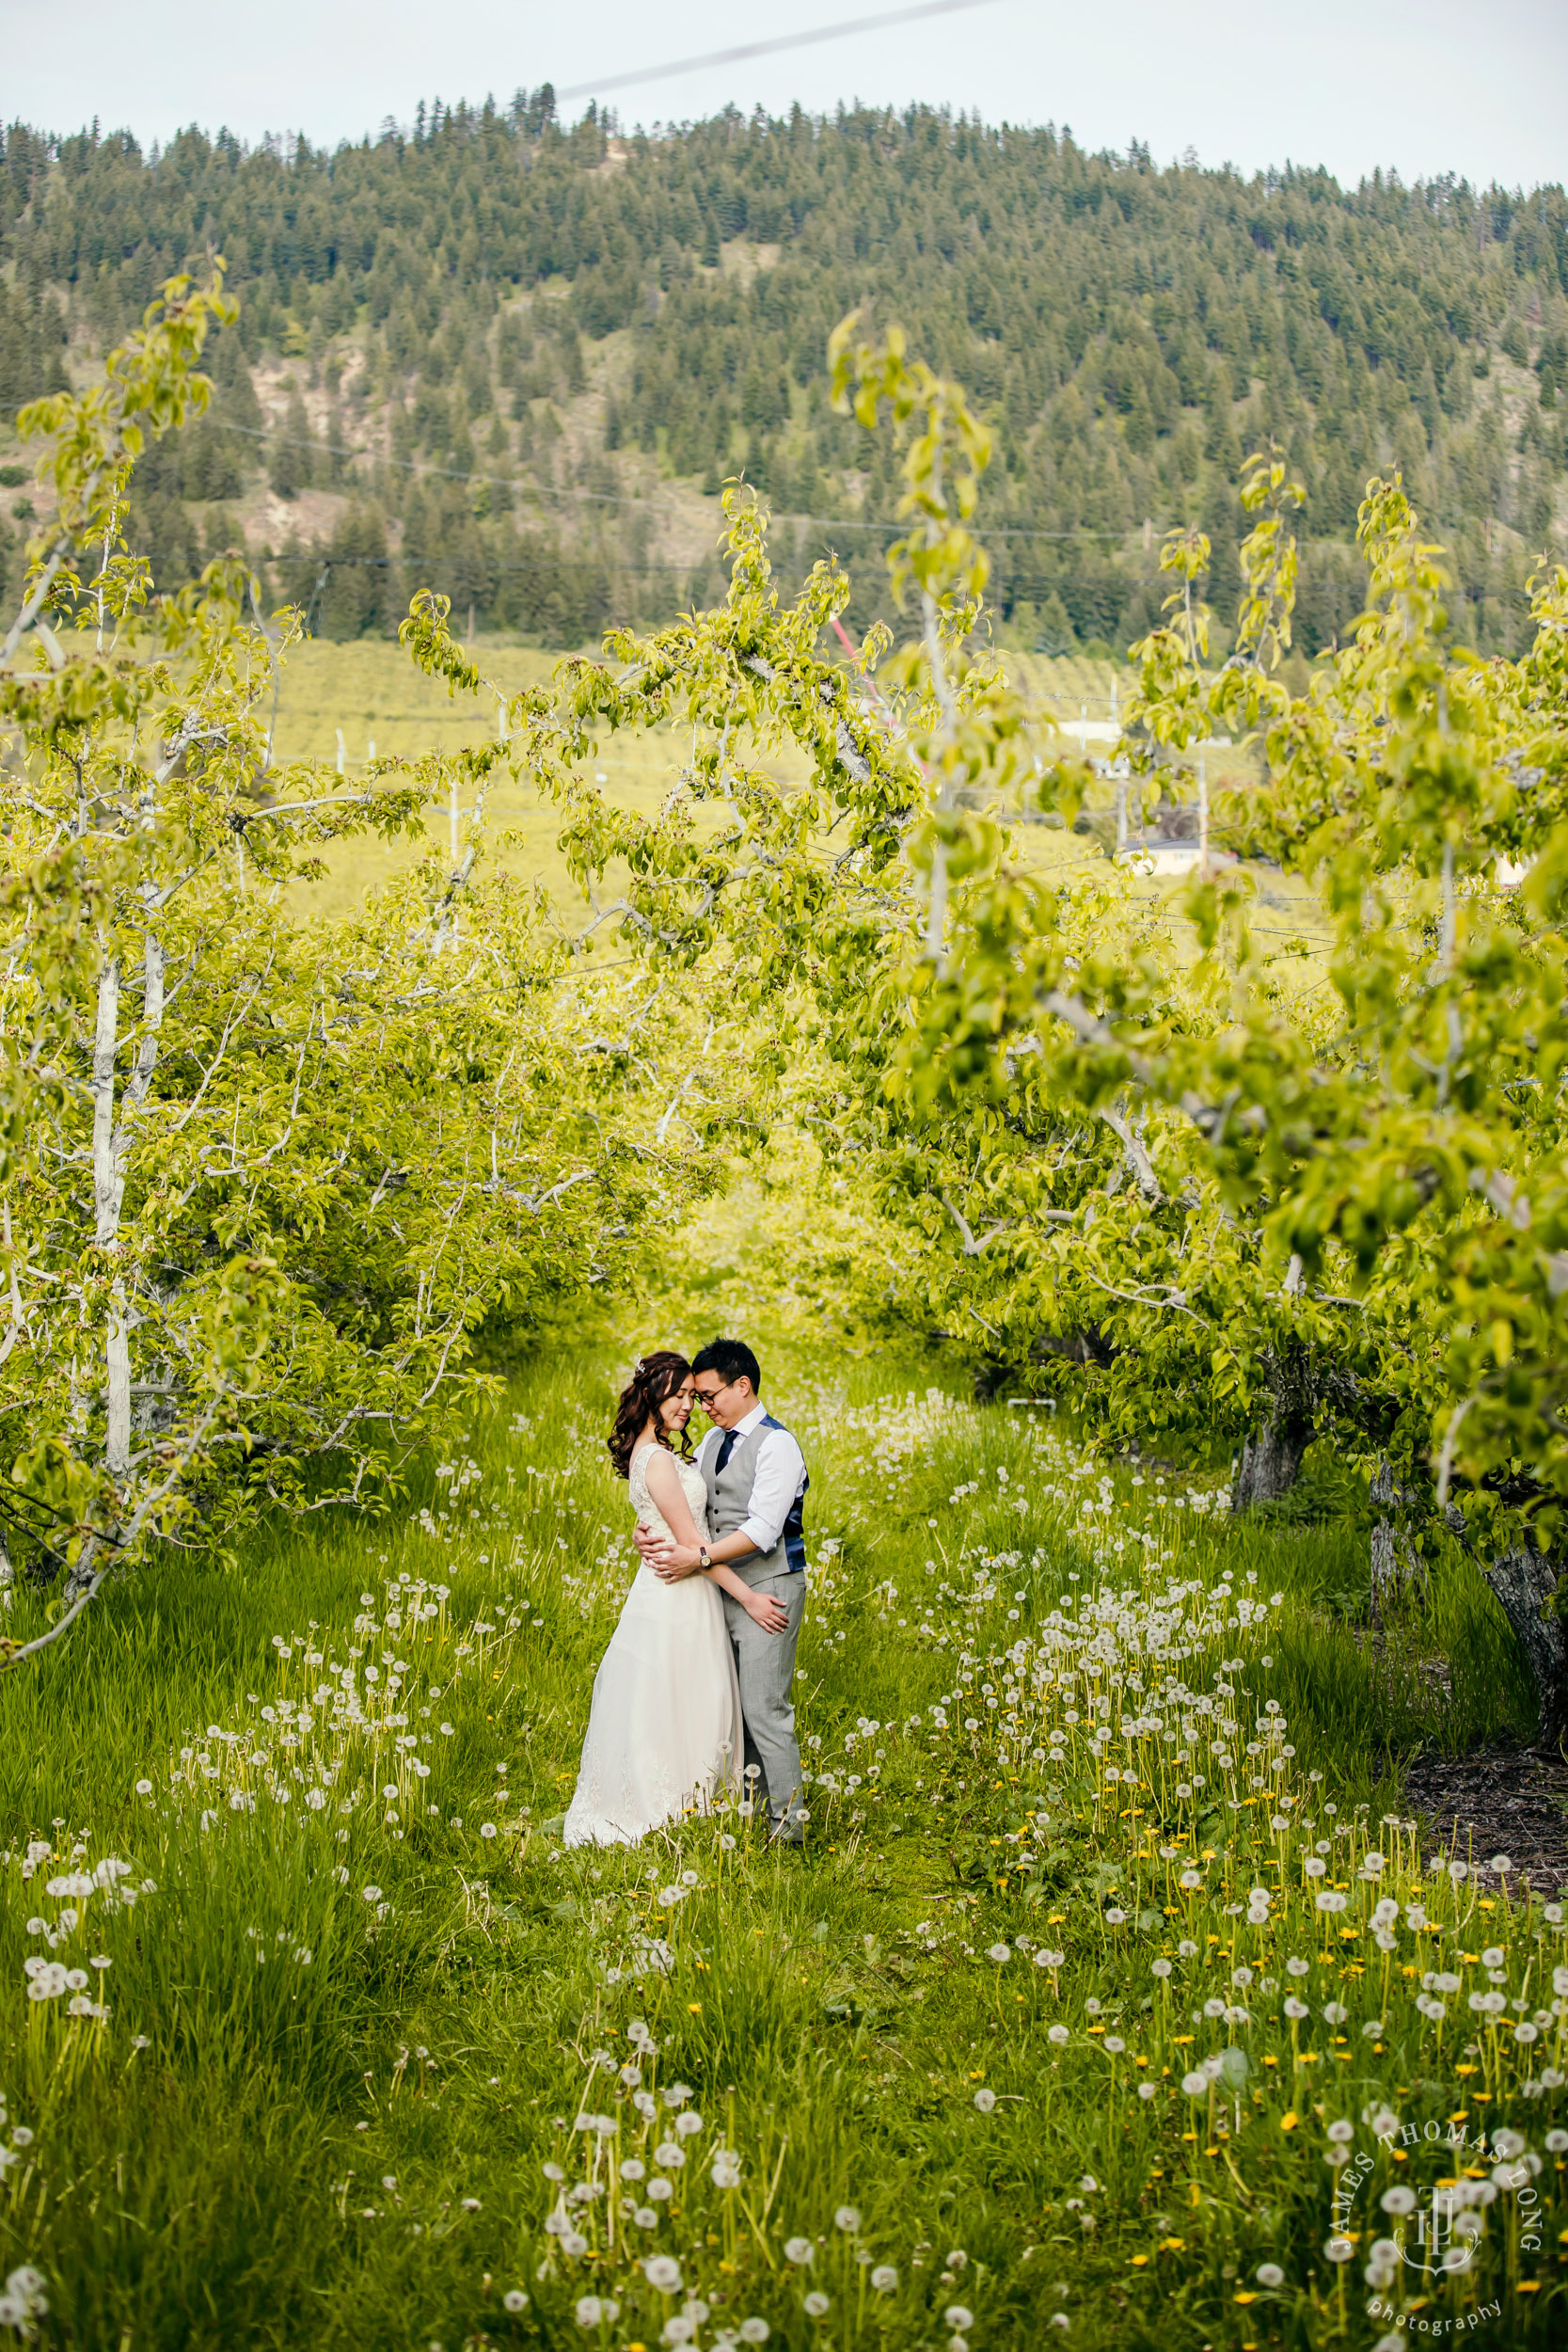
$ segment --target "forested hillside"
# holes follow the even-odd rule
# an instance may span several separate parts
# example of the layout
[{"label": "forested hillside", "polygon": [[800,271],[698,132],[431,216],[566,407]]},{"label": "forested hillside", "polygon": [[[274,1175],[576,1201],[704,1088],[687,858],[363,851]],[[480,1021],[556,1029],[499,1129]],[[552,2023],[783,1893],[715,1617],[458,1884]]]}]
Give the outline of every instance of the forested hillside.
[{"label": "forested hillside", "polygon": [[1299,627],[1308,652],[1328,645],[1360,607],[1366,582],[1350,543],[1366,476],[1396,463],[1458,568],[1460,634],[1486,648],[1523,643],[1531,564],[1564,538],[1568,353],[1568,199],[1377,179],[1350,194],[1315,170],[1257,178],[1082,151],[1065,130],[988,128],[933,108],[771,120],[730,114],[659,136],[622,136],[593,116],[564,130],[546,89],[506,109],[420,108],[414,129],[329,152],[187,134],[147,154],[127,135],[6,133],[0,184],[0,395],[7,574],[17,575],[37,492],[8,430],[19,403],[87,368],[175,269],[221,250],[243,312],[215,348],[220,397],[199,431],[150,452],[138,470],[139,532],[166,587],[241,539],[327,634],[387,630],[421,582],[451,594],[459,618],[563,643],[711,592],[719,482],[742,467],[770,496],[786,575],[833,547],[863,576],[857,613],[885,594],[878,550],[895,498],[894,457],[828,408],[822,356],[831,326],[851,306],[903,322],[914,344],[972,386],[1002,445],[987,493],[995,595],[1019,644],[1126,645],[1158,611],[1157,536],[1170,523],[1201,516],[1214,536],[1212,600],[1233,609],[1239,517],[1232,487],[1245,452],[1274,435],[1309,488]]}]

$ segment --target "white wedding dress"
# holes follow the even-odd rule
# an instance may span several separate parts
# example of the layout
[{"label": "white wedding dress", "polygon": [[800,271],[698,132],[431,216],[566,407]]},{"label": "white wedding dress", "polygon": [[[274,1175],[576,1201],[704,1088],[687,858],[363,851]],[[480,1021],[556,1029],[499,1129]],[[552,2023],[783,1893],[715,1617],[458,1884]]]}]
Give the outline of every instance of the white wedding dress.
[{"label": "white wedding dress", "polygon": [[[738,1684],[720,1589],[701,1573],[666,1584],[641,1561],[597,1672],[577,1785],[562,1833],[565,1846],[629,1844],[685,1812],[705,1810],[719,1790],[738,1788],[742,1734]],[[646,1486],[647,1446],[629,1464],[628,1488],[638,1522],[674,1538]],[[672,1455],[697,1528],[706,1527],[705,1482],[695,1466]]]}]

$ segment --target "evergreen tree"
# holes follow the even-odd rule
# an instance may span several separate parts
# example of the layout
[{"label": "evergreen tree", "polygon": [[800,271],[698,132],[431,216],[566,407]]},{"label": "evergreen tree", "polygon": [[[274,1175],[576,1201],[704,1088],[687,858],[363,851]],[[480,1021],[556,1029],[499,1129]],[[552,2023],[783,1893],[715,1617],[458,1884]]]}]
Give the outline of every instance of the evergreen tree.
[{"label": "evergreen tree", "polygon": [[281,425],[273,435],[268,468],[270,485],[277,497],[292,501],[310,481],[310,455],[309,420],[298,389],[293,391]]},{"label": "evergreen tree", "polygon": [[[1248,450],[1275,436],[1311,492],[1299,619],[1309,651],[1335,635],[1355,593],[1354,519],[1370,473],[1400,464],[1436,531],[1469,549],[1464,590],[1482,648],[1500,644],[1530,556],[1560,550],[1568,377],[1568,201],[1557,187],[1521,198],[1381,179],[1348,192],[1319,172],[1156,171],[1142,150],[1093,155],[1053,130],[994,129],[930,107],[744,121],[732,115],[616,147],[596,114],[568,131],[543,98],[510,109],[421,109],[412,134],[287,156],[188,131],[157,154],[94,132],[54,143],[19,125],[0,136],[0,414],[62,376],[66,327],[102,344],[126,328],[161,278],[221,243],[243,315],[213,346],[217,399],[166,499],[233,502],[260,470],[291,500],[314,477],[298,390],[268,442],[249,370],[260,361],[308,364],[333,396],[330,440],[367,454],[322,459],[318,485],[349,508],[367,508],[388,460],[397,506],[414,482],[511,471],[512,457],[559,512],[561,558],[629,596],[631,570],[600,566],[596,532],[652,458],[711,494],[742,461],[779,508],[859,525],[892,515],[895,478],[852,421],[825,414],[820,376],[827,333],[850,307],[900,317],[913,342],[976,390],[997,439],[991,597],[1027,633],[1054,594],[1079,636],[1125,644],[1159,603],[1144,528],[1225,512]],[[512,526],[504,489],[435,501],[420,537],[430,586],[504,604],[498,551]],[[564,472],[592,442],[615,457],[610,486],[585,501]],[[1497,405],[1491,356],[1534,372],[1535,398]],[[183,539],[166,513],[159,538],[170,560]],[[859,553],[878,541],[859,529],[835,540]],[[808,564],[825,537],[815,524],[799,543]],[[885,602],[874,566],[863,596]]]}]

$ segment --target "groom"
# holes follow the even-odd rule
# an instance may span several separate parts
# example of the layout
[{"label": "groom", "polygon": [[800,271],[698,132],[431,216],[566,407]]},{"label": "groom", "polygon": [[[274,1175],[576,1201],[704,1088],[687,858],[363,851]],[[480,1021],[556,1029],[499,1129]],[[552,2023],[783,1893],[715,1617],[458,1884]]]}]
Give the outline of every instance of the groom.
[{"label": "groom", "polygon": [[729,1565],[748,1585],[764,1588],[787,1613],[783,1632],[765,1632],[731,1596],[724,1595],[725,1620],[736,1657],[744,1728],[744,1762],[760,1771],[774,1839],[799,1846],[803,1841],[802,1781],[791,1692],[806,1583],[802,1509],[809,1478],[795,1437],[766,1413],[759,1399],[761,1374],[754,1353],[741,1342],[718,1338],[699,1352],[692,1366],[697,1393],[712,1423],[696,1457],[707,1489],[707,1542],[689,1548],[638,1528],[637,1548],[663,1580],[673,1581],[720,1563]]}]

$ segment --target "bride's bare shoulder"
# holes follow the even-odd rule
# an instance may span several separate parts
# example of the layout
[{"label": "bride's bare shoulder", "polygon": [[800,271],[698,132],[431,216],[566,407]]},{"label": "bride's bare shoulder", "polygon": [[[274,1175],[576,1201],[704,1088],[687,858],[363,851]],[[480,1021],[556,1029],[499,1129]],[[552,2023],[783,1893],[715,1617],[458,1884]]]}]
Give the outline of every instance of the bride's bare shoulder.
[{"label": "bride's bare shoulder", "polygon": [[649,1486],[669,1488],[679,1483],[673,1458],[668,1450],[655,1441],[651,1441],[633,1456],[633,1462],[641,1462],[644,1480]]}]

